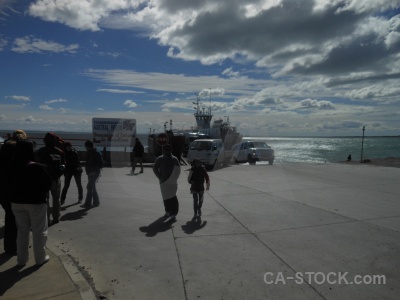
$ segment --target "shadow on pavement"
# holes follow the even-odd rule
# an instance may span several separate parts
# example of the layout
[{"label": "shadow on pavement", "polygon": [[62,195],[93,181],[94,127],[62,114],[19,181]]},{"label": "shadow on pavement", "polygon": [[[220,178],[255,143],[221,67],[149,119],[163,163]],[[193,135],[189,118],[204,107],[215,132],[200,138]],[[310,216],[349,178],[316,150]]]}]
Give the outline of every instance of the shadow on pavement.
[{"label": "shadow on pavement", "polygon": [[72,221],[81,219],[87,215],[87,209],[83,209],[73,212],[67,213],[61,216],[60,220],[63,221]]},{"label": "shadow on pavement", "polygon": [[205,227],[207,223],[207,221],[202,222],[201,217],[199,216],[197,217],[193,217],[191,221],[189,221],[184,225],[181,226],[182,230],[187,234],[192,234],[196,231],[201,229]]},{"label": "shadow on pavement", "polygon": [[61,206],[61,211],[63,211],[67,209],[68,208],[81,204],[83,202],[78,202],[65,206]]},{"label": "shadow on pavement", "polygon": [[[6,291],[10,289],[19,281],[25,277],[29,276],[29,275],[38,270],[42,266],[33,266],[20,270],[25,267],[16,265],[14,266],[9,269],[2,272],[0,272],[0,296],[3,296],[6,292]],[[1,257],[0,259],[3,260],[2,256],[4,253],[0,255]]]},{"label": "shadow on pavement", "polygon": [[142,232],[145,232],[147,237],[153,237],[159,233],[162,232],[169,230],[174,222],[170,220],[166,221],[168,219],[165,217],[161,217],[152,223],[147,226],[143,226],[138,229]]}]

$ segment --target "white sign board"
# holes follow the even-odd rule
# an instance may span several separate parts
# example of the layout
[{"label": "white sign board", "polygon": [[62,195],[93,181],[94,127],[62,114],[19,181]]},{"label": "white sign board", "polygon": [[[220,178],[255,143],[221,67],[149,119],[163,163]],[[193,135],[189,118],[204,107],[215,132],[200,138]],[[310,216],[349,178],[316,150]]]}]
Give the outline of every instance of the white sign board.
[{"label": "white sign board", "polygon": [[136,134],[136,119],[127,119],[105,118],[92,118],[92,123],[93,141],[96,146],[111,147],[129,147],[133,145]]}]

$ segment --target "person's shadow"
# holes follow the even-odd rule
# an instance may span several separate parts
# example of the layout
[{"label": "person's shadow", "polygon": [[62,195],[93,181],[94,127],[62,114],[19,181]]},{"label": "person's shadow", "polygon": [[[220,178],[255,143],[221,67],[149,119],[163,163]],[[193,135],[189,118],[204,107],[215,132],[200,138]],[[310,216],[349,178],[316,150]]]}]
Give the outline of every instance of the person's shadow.
[{"label": "person's shadow", "polygon": [[87,215],[87,209],[80,209],[80,210],[73,212],[68,213],[61,216],[60,220],[63,221],[72,221],[81,219]]},{"label": "person's shadow", "polygon": [[[0,297],[1,297],[11,288],[19,281],[25,277],[29,276],[31,274],[41,268],[41,266],[36,266],[36,265],[26,268],[25,268],[21,266],[15,265],[7,270],[0,272]],[[0,263],[2,264],[6,262],[9,258],[6,253],[2,253],[1,255],[0,253]],[[22,271],[20,269],[24,268]]]},{"label": "person's shadow", "polygon": [[207,221],[202,222],[201,217],[199,216],[195,217],[193,217],[191,221],[189,221],[184,225],[181,226],[183,231],[187,234],[192,234],[196,231],[201,229],[205,227],[207,223]]},{"label": "person's shadow", "polygon": [[156,236],[159,232],[164,232],[170,229],[172,225],[175,221],[170,220],[166,221],[167,217],[161,217],[153,222],[147,226],[143,226],[138,229],[142,232],[145,232],[147,237],[152,237]]},{"label": "person's shadow", "polygon": [[67,209],[68,208],[81,204],[81,202],[77,202],[66,206],[62,206],[61,209],[61,211],[63,211]]}]

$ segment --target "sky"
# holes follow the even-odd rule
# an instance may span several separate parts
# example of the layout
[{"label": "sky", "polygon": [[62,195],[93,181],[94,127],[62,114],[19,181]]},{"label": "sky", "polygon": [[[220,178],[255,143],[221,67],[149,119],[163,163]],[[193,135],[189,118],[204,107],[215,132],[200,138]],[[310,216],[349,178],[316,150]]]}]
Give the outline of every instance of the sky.
[{"label": "sky", "polygon": [[400,135],[400,0],[126,0],[0,0],[0,130],[24,129],[29,130],[90,132],[93,118],[103,117],[136,119],[138,133],[148,133],[150,128],[162,131],[164,123],[172,120],[174,129],[188,129],[195,126],[193,102],[199,97],[202,107],[211,107],[214,120],[227,120],[246,136],[360,136],[365,125],[365,135]]}]

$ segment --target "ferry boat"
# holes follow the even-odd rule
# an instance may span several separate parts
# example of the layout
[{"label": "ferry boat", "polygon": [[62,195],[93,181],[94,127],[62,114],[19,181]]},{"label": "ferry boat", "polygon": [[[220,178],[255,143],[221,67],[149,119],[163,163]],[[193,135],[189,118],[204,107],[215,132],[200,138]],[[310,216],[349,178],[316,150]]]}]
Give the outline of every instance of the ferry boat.
[{"label": "ferry boat", "polygon": [[[215,121],[211,124],[213,116],[211,106],[211,104],[207,109],[201,106],[199,95],[197,94],[196,102],[193,102],[195,111],[194,116],[197,124],[196,129],[175,131],[172,128],[172,120],[169,121],[170,129],[167,130],[168,121],[164,125],[164,133],[167,134],[169,142],[173,149],[173,154],[179,158],[186,155],[188,151],[190,143],[196,139],[219,139],[223,140],[225,149],[230,149],[235,144],[240,143],[242,139],[242,135],[237,131],[236,127],[230,125],[229,116],[227,117],[225,121],[221,119],[213,120]],[[148,143],[149,153],[155,157],[156,157],[162,154],[162,147],[157,142],[157,138],[158,134],[150,130],[148,138]]]}]

